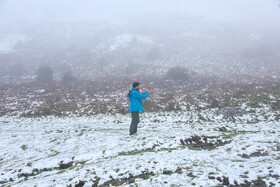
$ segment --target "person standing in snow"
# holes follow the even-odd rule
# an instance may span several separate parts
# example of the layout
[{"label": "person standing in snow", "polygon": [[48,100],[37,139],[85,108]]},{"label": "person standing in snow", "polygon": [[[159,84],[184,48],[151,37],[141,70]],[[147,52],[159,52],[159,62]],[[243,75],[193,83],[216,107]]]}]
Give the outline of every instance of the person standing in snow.
[{"label": "person standing in snow", "polygon": [[135,82],[133,83],[133,87],[126,96],[129,98],[130,106],[130,110],[132,118],[129,131],[130,136],[133,135],[135,135],[137,132],[137,128],[139,121],[139,111],[143,111],[143,107],[142,100],[147,98],[149,95],[151,91],[149,90],[141,94],[139,90],[140,90],[140,84],[139,82]]}]

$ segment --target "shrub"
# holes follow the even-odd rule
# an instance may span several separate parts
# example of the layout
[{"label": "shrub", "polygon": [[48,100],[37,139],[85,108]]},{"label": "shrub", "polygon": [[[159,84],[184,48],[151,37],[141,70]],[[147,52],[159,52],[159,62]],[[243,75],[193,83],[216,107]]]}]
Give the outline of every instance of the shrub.
[{"label": "shrub", "polygon": [[169,105],[165,106],[164,111],[181,111],[182,110],[179,104],[177,103],[169,103],[167,104]]},{"label": "shrub", "polygon": [[42,65],[38,68],[37,75],[37,80],[40,82],[47,83],[52,81],[53,79],[53,72],[51,68],[47,65]]},{"label": "shrub", "polygon": [[214,99],[212,99],[210,104],[209,107],[210,108],[216,108],[220,106],[218,105],[220,105],[218,100]]},{"label": "shrub", "polygon": [[276,100],[278,101],[272,103],[271,105],[272,109],[277,110],[279,110],[280,108],[280,100]]},{"label": "shrub", "polygon": [[185,67],[175,66],[177,67],[173,67],[169,69],[167,73],[167,77],[173,80],[180,81],[187,81],[189,80],[189,76],[186,68]]},{"label": "shrub", "polygon": [[71,71],[68,71],[64,73],[62,77],[62,82],[65,83],[76,82],[77,80],[78,79],[74,76],[73,75]]},{"label": "shrub", "polygon": [[161,111],[162,107],[161,108],[161,104],[159,104],[156,102],[149,100],[150,101],[145,100],[143,101],[144,109],[147,110],[149,112],[157,112]]}]

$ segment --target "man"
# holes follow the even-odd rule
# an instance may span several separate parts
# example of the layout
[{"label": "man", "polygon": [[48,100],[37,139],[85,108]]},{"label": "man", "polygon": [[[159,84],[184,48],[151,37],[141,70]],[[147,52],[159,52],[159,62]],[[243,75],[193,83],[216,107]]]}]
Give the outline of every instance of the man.
[{"label": "man", "polygon": [[147,98],[149,95],[151,91],[149,90],[141,94],[139,90],[140,90],[140,84],[139,82],[135,82],[133,83],[133,87],[126,96],[129,98],[130,106],[130,110],[132,117],[130,128],[129,133],[130,131],[130,135],[135,135],[137,132],[137,128],[139,121],[139,111],[143,111],[143,107],[142,100]]}]

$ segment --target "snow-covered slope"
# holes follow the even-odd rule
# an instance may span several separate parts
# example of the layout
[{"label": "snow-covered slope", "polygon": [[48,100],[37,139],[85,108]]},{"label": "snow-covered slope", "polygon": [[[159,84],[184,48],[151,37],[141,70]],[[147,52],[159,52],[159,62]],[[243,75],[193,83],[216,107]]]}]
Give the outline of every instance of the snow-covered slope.
[{"label": "snow-covered slope", "polygon": [[61,118],[55,117],[33,118],[0,117],[0,147],[1,151],[0,158],[0,182],[5,186],[11,185],[16,186],[52,186],[79,185],[89,186],[96,185],[121,185],[125,186],[130,184],[141,186],[211,186],[225,184],[244,184],[246,180],[250,182],[258,180],[257,182],[264,182],[268,185],[272,184],[280,186],[279,154],[280,146],[279,138],[280,134],[280,123],[274,120],[275,114],[262,110],[237,117],[235,122],[216,114],[216,110],[209,110],[198,113],[189,112],[173,113],[142,113],[138,131],[139,135],[133,138],[128,136],[130,115],[97,115],[90,117],[73,117]]}]

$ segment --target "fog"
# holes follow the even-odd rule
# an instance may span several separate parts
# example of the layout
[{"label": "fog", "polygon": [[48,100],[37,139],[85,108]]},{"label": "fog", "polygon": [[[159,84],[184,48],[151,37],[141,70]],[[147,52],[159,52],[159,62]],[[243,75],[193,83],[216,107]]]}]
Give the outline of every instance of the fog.
[{"label": "fog", "polygon": [[146,0],[117,0],[119,1],[111,0],[98,1],[84,0],[45,0],[41,1],[31,0],[27,0],[23,1],[19,0],[1,0],[0,24],[7,24],[31,23],[42,22],[54,22],[69,21],[84,22],[97,20],[110,22],[121,19],[122,20],[137,20],[160,19],[164,17],[173,16],[183,19],[186,15],[192,15],[199,16],[203,19],[207,20],[224,21],[255,22],[279,22],[280,18],[279,7],[279,1],[275,0],[230,0],[226,1],[220,0],[212,0],[208,1],[198,0],[154,0],[150,1]]},{"label": "fog", "polygon": [[[42,1],[32,0],[2,0],[0,6],[0,64],[1,68],[0,75],[6,77],[2,81],[12,81],[14,77],[25,77],[25,81],[32,81],[40,65],[48,64],[54,70],[54,80],[59,80],[65,70],[71,70],[79,79],[93,80],[97,77],[107,78],[114,76],[121,77],[135,67],[141,66],[140,71],[132,72],[132,76],[144,77],[150,75],[161,77],[173,66],[183,66],[191,71],[201,75],[208,75],[222,77],[231,74],[249,74],[249,66],[259,64],[271,64],[263,69],[268,73],[278,67],[280,32],[280,9],[278,0],[213,0],[209,1],[199,0],[155,0],[151,1],[145,0],[106,0],[100,1],[80,0],[46,0]],[[13,70],[19,63],[24,71],[18,76],[13,76]]]}]

